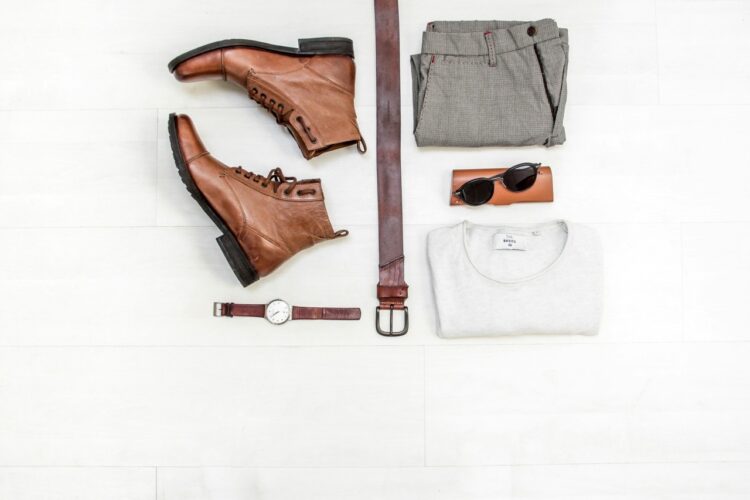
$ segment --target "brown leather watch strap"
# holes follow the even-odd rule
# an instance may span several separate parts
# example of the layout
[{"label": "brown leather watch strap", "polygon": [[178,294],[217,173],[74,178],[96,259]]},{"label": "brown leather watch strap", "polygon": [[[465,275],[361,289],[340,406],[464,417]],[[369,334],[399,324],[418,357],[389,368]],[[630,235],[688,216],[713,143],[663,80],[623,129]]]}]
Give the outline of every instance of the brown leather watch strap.
[{"label": "brown leather watch strap", "polygon": [[292,306],[292,320],[359,320],[361,317],[361,310],[358,308],[341,308],[319,307],[306,307]]},{"label": "brown leather watch strap", "polygon": [[266,304],[245,304],[223,303],[214,302],[214,316],[222,316],[231,317],[235,316],[256,317],[265,317]]},{"label": "brown leather watch strap", "polygon": [[[361,309],[355,308],[305,307],[291,306],[291,320],[359,320],[361,317]],[[221,317],[231,317],[235,316],[252,317],[265,317],[267,304],[246,304],[224,303],[214,302],[214,316]]]},{"label": "brown leather watch strap", "polygon": [[[376,310],[376,331],[383,336],[399,336],[408,332],[408,309],[405,304],[409,291],[404,276],[403,233],[401,183],[400,148],[401,121],[400,112],[400,57],[398,0],[375,0],[377,96],[377,164],[379,243],[379,281],[377,289],[379,304]],[[404,327],[398,331],[393,330],[393,315],[396,310],[404,311]],[[388,330],[380,327],[380,312],[384,310],[388,311],[390,318]]]}]

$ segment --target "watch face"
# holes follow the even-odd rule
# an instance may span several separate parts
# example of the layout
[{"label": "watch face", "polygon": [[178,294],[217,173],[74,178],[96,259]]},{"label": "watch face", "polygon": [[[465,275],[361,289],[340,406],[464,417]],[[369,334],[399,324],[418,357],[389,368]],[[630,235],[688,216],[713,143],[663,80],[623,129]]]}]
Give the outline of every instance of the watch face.
[{"label": "watch face", "polygon": [[266,314],[265,316],[268,321],[273,324],[278,325],[285,323],[291,318],[291,306],[282,300],[278,299],[267,304],[266,309]]}]

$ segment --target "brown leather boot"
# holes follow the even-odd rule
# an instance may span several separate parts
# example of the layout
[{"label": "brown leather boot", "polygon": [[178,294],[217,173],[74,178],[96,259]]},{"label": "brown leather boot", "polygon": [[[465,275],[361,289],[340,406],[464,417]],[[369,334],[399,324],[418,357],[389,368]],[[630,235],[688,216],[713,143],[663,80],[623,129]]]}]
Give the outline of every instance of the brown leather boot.
[{"label": "brown leather boot", "polygon": [[214,79],[230,81],[246,89],[250,98],[263,106],[275,116],[278,123],[286,126],[297,142],[305,158],[309,159],[332,150],[355,144],[362,154],[367,149],[358,127],[354,105],[355,70],[352,41],[345,38],[299,39],[299,48],[277,46],[249,40],[225,40],[200,47],[175,58],[168,66],[178,80],[187,82]]},{"label": "brown leather boot", "polygon": [[216,240],[243,287],[270,273],[296,253],[319,242],[347,235],[348,230],[334,231],[329,220],[319,179],[303,180],[285,176],[280,169],[273,169],[267,177],[247,171],[240,167],[230,168],[211,156],[202,143],[189,116],[171,114],[169,120],[170,141],[175,161],[181,177],[189,192],[224,234]]}]

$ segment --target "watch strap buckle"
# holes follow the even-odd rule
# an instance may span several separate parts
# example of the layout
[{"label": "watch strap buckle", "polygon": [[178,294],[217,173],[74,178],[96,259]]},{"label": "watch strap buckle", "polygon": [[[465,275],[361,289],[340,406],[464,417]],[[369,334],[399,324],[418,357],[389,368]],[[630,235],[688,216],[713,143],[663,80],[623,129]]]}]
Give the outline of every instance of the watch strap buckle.
[{"label": "watch strap buckle", "polygon": [[232,317],[231,308],[233,305],[232,303],[228,303],[214,302],[213,305],[213,317]]}]

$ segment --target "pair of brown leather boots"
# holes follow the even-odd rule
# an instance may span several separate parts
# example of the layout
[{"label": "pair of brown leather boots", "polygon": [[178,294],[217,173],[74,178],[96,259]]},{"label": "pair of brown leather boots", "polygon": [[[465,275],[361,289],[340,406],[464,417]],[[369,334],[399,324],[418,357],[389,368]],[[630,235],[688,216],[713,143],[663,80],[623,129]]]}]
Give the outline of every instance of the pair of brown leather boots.
[{"label": "pair of brown leather boots", "polygon": [[[227,40],[206,45],[179,56],[169,63],[169,69],[179,81],[188,82],[215,79],[230,81],[246,89],[250,98],[265,107],[293,136],[306,160],[339,148],[355,145],[362,154],[367,150],[359,130],[354,107],[355,70],[352,41],[345,38],[299,39],[299,48],[277,46],[250,40]],[[319,179],[301,180],[286,176],[278,167],[265,176],[248,171],[241,167],[231,168],[211,156],[204,146],[188,116],[171,114],[169,120],[169,134],[175,161],[181,177],[189,192],[223,233],[217,240],[231,267],[242,284],[246,286],[271,272],[296,253],[319,242],[345,236],[347,231],[334,231],[329,220]]]}]

